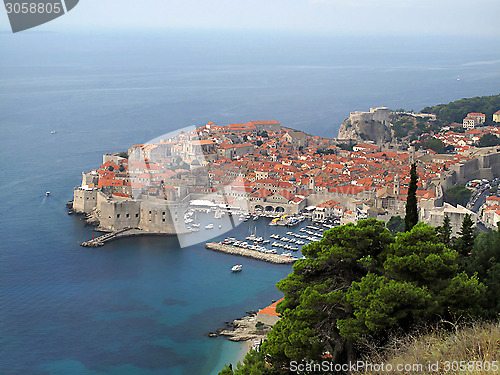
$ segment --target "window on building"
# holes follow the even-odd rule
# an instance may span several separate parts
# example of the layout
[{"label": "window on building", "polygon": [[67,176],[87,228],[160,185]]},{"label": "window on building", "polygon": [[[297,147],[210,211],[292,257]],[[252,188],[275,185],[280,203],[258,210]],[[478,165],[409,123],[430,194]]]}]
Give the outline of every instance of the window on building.
[{"label": "window on building", "polygon": [[130,214],[127,213],[126,216],[128,219],[130,216]]},{"label": "window on building", "polygon": [[117,214],[117,218],[120,218],[120,214]]},{"label": "window on building", "polygon": [[135,217],[138,218],[139,216],[138,212],[136,215],[135,213]]}]

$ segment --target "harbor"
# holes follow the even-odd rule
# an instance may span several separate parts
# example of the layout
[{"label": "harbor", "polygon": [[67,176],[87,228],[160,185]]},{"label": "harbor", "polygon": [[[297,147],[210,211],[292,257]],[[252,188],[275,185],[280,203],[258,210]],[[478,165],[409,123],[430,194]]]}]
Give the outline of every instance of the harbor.
[{"label": "harbor", "polygon": [[[274,227],[273,233],[267,234],[270,222],[261,216],[260,220],[253,220],[240,226],[238,232],[232,232],[233,235],[241,238],[243,233],[248,231],[249,235],[240,239],[233,237],[225,237],[219,236],[211,242],[206,243],[205,249],[221,252],[232,255],[237,255],[276,264],[290,264],[295,262],[302,257],[301,251],[302,247],[312,242],[321,240],[324,232],[335,226],[326,223],[311,225],[303,224],[298,228],[293,231],[284,228]],[[261,235],[256,234],[260,231]]]},{"label": "harbor", "polygon": [[[334,227],[334,223],[316,222],[312,225],[310,218],[296,215],[291,216],[285,215],[277,218],[260,213],[232,212],[218,208],[192,207],[184,214],[184,225],[180,227],[176,233],[184,246],[196,243],[204,243],[210,241],[241,250],[245,250],[240,253],[250,253],[249,257],[256,259],[275,259],[272,255],[280,255],[276,259],[289,258],[296,258],[293,254],[309,243],[320,240],[324,231]],[[95,232],[107,232],[79,244],[84,247],[100,247],[111,241],[120,238],[147,235],[167,235],[167,233],[152,232],[130,227],[108,232],[105,228],[98,227]],[[242,239],[231,237],[221,237],[225,234],[231,234]],[[259,254],[270,255],[262,258]]]},{"label": "harbor", "polygon": [[295,257],[288,257],[283,255],[263,253],[233,246],[219,243],[211,242],[213,243],[207,243],[205,247],[206,249],[220,252],[232,255],[236,255],[250,258],[276,264],[292,264],[299,259]]}]

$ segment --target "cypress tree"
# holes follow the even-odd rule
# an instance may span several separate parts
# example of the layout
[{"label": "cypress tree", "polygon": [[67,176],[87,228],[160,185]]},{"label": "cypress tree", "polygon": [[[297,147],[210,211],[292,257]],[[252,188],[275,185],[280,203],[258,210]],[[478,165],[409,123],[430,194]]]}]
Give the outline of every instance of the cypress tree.
[{"label": "cypress tree", "polygon": [[437,233],[439,239],[441,243],[447,244],[450,242],[451,236],[452,231],[449,216],[445,215],[443,222],[443,224],[436,229]]},{"label": "cypress tree", "polygon": [[417,190],[418,174],[416,168],[416,163],[413,163],[411,167],[410,174],[410,182],[409,186],[406,206],[405,225],[405,231],[408,232],[417,224],[418,220],[418,213],[416,192]]},{"label": "cypress tree", "polygon": [[474,224],[470,214],[466,214],[464,218],[462,224],[461,229],[459,233],[460,236],[456,242],[456,247],[457,252],[463,256],[468,256],[471,252],[475,241]]}]

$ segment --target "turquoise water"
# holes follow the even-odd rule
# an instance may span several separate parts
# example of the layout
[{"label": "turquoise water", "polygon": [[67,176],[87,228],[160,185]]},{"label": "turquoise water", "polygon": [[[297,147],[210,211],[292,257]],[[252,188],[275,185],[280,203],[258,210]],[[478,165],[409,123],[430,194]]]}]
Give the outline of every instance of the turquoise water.
[{"label": "turquoise water", "polygon": [[[500,47],[498,41],[409,39],[372,40],[318,37],[204,34],[124,35],[64,35],[53,33],[0,34],[2,57],[0,64],[0,193],[2,197],[0,284],[0,374],[123,374],[138,375],[161,374],[210,374],[240,355],[242,345],[207,337],[207,333],[251,310],[260,308],[281,297],[274,284],[290,272],[291,266],[279,266],[208,251],[201,245],[180,249],[174,237],[148,237],[118,240],[98,249],[80,248],[79,243],[92,238],[92,229],[85,226],[78,216],[68,216],[64,204],[72,198],[72,188],[80,183],[82,171],[99,166],[102,153],[119,151],[181,127],[213,121],[223,124],[251,120],[279,120],[282,124],[326,136],[335,136],[342,121],[353,110],[365,110],[379,105],[415,109],[468,96],[497,94],[500,86]],[[258,231],[270,230],[265,221],[246,223],[235,230],[234,237],[244,236],[255,223]],[[244,263],[244,271],[234,276],[228,269],[235,263]]]}]

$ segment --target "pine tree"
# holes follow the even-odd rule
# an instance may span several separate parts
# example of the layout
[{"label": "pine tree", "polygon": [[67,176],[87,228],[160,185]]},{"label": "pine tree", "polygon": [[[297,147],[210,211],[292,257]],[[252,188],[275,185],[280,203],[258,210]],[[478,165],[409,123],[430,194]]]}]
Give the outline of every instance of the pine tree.
[{"label": "pine tree", "polygon": [[413,163],[411,167],[410,174],[410,182],[409,186],[406,206],[405,225],[405,231],[408,232],[417,224],[418,220],[418,213],[416,193],[417,189],[418,175],[416,168],[416,163]]},{"label": "pine tree", "polygon": [[438,237],[439,241],[445,244],[447,244],[450,242],[451,236],[452,231],[449,216],[445,215],[442,225],[436,228],[436,230]]}]

